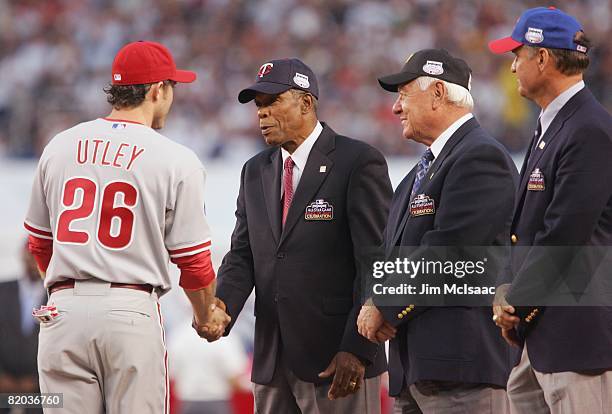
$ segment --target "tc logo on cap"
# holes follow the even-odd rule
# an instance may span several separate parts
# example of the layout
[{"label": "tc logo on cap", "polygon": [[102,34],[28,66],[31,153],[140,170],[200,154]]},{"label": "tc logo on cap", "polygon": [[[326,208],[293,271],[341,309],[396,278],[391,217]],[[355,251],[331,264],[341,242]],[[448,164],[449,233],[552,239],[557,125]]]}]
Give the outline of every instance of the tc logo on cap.
[{"label": "tc logo on cap", "polygon": [[308,76],[300,73],[296,73],[293,79],[294,83],[300,87],[306,89],[310,87]]},{"label": "tc logo on cap", "polygon": [[525,39],[530,43],[536,43],[534,44],[540,43],[544,41],[543,31],[544,30],[535,28],[529,27],[526,33],[525,34]]},{"label": "tc logo on cap", "polygon": [[262,78],[264,76],[270,72],[274,66],[273,63],[264,63],[260,68],[258,72],[258,77]]},{"label": "tc logo on cap", "polygon": [[422,70],[427,73],[431,75],[440,75],[444,73],[443,64],[442,62],[427,60],[426,64],[422,67]]}]

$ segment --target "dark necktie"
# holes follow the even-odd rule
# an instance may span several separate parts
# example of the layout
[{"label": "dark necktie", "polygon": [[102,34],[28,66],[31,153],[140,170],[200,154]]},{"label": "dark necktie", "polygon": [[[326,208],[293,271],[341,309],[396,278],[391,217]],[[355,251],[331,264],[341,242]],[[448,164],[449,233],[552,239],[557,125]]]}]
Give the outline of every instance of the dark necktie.
[{"label": "dark necktie", "polygon": [[432,151],[428,148],[421,157],[417,166],[416,174],[411,193],[411,200],[415,196],[418,191],[422,181],[426,175],[430,165],[434,158]]},{"label": "dark necktie", "polygon": [[540,118],[538,118],[536,130],[535,130],[530,147],[528,157],[528,164],[531,159],[532,158],[538,143],[541,137],[542,129]]},{"label": "dark necktie", "polygon": [[283,201],[282,224],[284,226],[289,209],[292,201],[293,195],[293,169],[295,164],[290,156],[284,162],[283,189],[284,190]]}]

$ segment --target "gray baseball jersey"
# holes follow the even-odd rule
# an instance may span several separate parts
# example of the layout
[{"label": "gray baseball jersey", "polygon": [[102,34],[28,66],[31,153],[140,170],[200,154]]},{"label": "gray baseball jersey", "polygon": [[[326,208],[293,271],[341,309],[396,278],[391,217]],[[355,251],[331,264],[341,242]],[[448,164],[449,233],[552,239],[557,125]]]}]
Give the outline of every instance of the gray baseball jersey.
[{"label": "gray baseball jersey", "polygon": [[45,279],[45,287],[64,279],[87,279],[93,277],[106,282],[150,284],[164,291],[170,290],[169,259],[192,255],[210,249],[210,230],[204,213],[204,195],[205,171],[197,156],[190,150],[170,140],[147,126],[129,121],[102,118],[77,125],[55,136],[46,147],[38,164],[25,226],[31,235],[53,240],[53,253]]}]

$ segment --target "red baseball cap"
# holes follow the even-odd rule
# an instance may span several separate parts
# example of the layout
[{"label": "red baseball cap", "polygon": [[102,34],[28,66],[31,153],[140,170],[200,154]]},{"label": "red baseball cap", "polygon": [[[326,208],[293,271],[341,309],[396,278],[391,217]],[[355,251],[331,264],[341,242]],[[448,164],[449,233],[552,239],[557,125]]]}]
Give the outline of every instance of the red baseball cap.
[{"label": "red baseball cap", "polygon": [[126,45],[120,49],[115,58],[112,65],[112,84],[117,85],[124,85],[147,84],[168,80],[183,83],[188,83],[193,82],[196,78],[196,72],[177,69],[175,62],[169,50],[161,44],[155,42],[143,41],[137,41]]}]

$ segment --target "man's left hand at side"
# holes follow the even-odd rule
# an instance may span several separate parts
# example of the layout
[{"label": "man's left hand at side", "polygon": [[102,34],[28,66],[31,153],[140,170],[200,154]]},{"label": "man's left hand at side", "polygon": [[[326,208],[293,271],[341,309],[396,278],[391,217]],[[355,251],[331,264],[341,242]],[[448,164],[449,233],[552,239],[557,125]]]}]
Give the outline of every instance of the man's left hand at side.
[{"label": "man's left hand at side", "polygon": [[333,380],[328,393],[328,398],[332,400],[344,397],[354,393],[360,388],[364,380],[365,368],[364,364],[354,355],[348,352],[339,351],[334,357],[324,372],[319,373],[319,378],[328,378],[334,375]]}]

